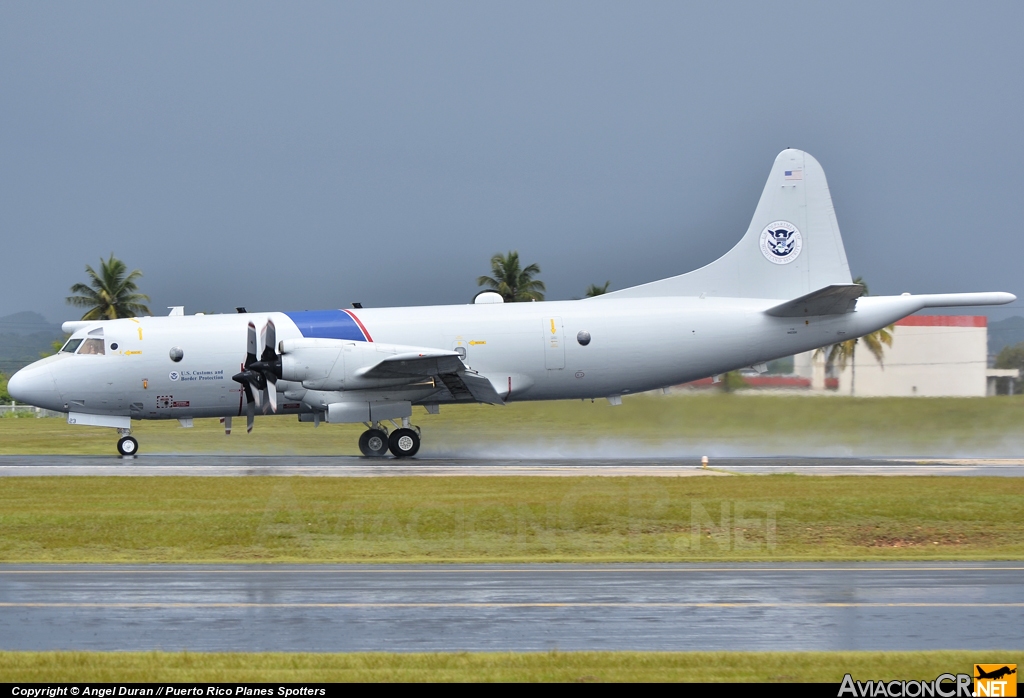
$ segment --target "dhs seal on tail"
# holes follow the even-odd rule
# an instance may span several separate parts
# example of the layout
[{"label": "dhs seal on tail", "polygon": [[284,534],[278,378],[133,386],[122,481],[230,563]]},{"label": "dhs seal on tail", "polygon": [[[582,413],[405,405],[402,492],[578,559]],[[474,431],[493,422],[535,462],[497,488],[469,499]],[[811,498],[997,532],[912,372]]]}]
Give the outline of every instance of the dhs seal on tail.
[{"label": "dhs seal on tail", "polygon": [[776,221],[769,224],[762,232],[760,238],[760,248],[766,259],[775,264],[787,264],[795,260],[800,254],[802,247],[802,236],[797,227],[786,221]]}]

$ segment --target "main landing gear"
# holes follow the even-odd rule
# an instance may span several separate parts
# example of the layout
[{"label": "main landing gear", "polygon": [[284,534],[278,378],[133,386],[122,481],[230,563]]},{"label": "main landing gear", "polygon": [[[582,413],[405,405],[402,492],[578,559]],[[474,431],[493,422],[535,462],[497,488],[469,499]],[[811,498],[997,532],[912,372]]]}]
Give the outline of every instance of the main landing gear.
[{"label": "main landing gear", "polygon": [[383,429],[377,428],[371,428],[363,433],[360,437],[359,442],[359,446],[360,450],[364,456],[373,457],[382,457],[388,452],[389,446],[388,434]]},{"label": "main landing gear", "polygon": [[389,450],[397,458],[405,458],[414,456],[419,450],[421,442],[419,429],[410,426],[408,418],[402,420],[404,425],[389,434],[386,428],[378,422],[374,422],[367,431],[360,436],[359,445],[360,450],[364,456],[373,457],[383,457]]},{"label": "main landing gear", "polygon": [[128,430],[119,430],[121,437],[117,443],[118,452],[123,456],[136,456],[139,446],[137,439],[131,436]]},{"label": "main landing gear", "polygon": [[393,455],[398,458],[402,458],[414,456],[418,451],[420,447],[420,438],[418,433],[414,430],[410,428],[400,428],[391,433],[389,440],[389,447]]}]

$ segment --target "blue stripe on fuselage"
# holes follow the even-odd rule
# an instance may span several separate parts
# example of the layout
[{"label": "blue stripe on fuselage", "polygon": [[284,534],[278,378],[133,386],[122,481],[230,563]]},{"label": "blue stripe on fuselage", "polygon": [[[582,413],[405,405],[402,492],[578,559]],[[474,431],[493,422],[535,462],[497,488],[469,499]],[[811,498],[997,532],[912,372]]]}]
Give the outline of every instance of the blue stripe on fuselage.
[{"label": "blue stripe on fuselage", "polygon": [[326,338],[361,341],[366,341],[364,334],[351,316],[342,310],[324,310],[318,311],[285,312],[287,316],[292,319],[303,336],[309,338]]}]

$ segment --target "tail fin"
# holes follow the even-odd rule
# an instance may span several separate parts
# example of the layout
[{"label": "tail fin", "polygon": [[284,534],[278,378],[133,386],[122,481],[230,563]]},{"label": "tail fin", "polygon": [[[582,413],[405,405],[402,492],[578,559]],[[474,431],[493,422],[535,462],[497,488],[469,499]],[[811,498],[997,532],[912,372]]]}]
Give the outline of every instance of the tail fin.
[{"label": "tail fin", "polygon": [[716,261],[692,272],[607,294],[601,297],[709,296],[784,299],[793,299],[830,285],[850,284],[852,280],[829,190],[822,167],[809,153],[788,148],[777,156],[747,232],[737,245]]}]

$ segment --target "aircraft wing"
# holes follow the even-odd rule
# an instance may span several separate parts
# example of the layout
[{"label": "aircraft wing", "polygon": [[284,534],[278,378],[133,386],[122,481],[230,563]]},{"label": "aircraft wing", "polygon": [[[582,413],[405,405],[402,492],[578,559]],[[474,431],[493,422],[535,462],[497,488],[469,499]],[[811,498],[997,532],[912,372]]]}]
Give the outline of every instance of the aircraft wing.
[{"label": "aircraft wing", "polygon": [[767,315],[778,317],[795,317],[833,315],[843,314],[851,312],[855,309],[858,298],[864,294],[865,288],[859,284],[839,284],[825,287],[813,292],[773,307],[765,311]]},{"label": "aircraft wing", "polygon": [[411,378],[427,378],[447,373],[456,373],[467,369],[456,352],[436,350],[391,355],[377,363],[357,370],[354,374],[362,378],[392,378],[402,376],[407,376]]},{"label": "aircraft wing", "polygon": [[505,404],[488,379],[468,370],[457,353],[439,350],[429,350],[421,352],[397,354],[386,358],[371,366],[360,369],[354,373],[361,378],[386,378],[405,377],[411,381],[432,379],[451,395],[455,401],[473,401],[491,404]]}]

